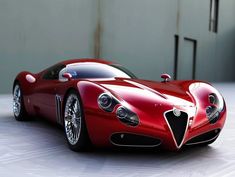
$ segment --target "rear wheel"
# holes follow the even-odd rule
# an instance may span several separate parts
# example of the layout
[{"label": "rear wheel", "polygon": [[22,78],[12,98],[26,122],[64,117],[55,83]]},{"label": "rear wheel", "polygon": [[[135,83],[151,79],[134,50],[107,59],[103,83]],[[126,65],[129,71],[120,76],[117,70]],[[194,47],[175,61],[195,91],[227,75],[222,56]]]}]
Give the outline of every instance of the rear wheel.
[{"label": "rear wheel", "polygon": [[70,91],[68,95],[65,102],[64,115],[64,125],[66,138],[69,146],[73,151],[82,151],[86,150],[87,147],[88,149],[89,139],[87,131],[83,112],[81,103],[80,98],[77,92],[75,91]]},{"label": "rear wheel", "polygon": [[23,95],[21,88],[18,82],[17,81],[14,85],[13,90],[13,110],[14,116],[17,121],[23,121],[28,120],[28,116],[26,111],[25,109]]}]

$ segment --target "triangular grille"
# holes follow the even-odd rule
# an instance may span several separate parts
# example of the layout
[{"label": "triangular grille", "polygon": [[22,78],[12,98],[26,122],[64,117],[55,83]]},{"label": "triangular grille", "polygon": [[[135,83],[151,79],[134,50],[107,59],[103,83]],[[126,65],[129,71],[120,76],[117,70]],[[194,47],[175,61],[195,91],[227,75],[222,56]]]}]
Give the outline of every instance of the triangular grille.
[{"label": "triangular grille", "polygon": [[188,117],[187,113],[181,111],[180,117],[179,115],[178,117],[174,115],[173,111],[168,111],[170,112],[165,113],[166,120],[167,120],[170,127],[168,127],[172,130],[173,134],[178,146],[180,146],[180,145],[182,141],[183,140],[187,125]]}]

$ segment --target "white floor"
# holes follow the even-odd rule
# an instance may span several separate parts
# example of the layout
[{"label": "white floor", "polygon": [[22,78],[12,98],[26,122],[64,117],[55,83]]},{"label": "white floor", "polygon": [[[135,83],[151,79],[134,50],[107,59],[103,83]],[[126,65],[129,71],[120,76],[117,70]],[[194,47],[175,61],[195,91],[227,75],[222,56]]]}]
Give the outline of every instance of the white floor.
[{"label": "white floor", "polygon": [[227,103],[228,115],[226,124],[220,136],[215,143],[208,147],[187,149],[181,152],[147,151],[136,151],[132,152],[124,150],[123,151],[111,150],[94,150],[84,153],[76,153],[69,150],[64,139],[63,130],[44,121],[38,120],[30,122],[18,122],[14,120],[11,110],[11,95],[0,95],[0,177],[26,177],[30,176],[35,177],[41,176],[46,177],[72,177],[93,176],[100,177],[121,176],[135,177],[151,176],[198,177],[213,176],[217,177],[228,176],[235,177],[235,84],[214,84],[224,96]]}]

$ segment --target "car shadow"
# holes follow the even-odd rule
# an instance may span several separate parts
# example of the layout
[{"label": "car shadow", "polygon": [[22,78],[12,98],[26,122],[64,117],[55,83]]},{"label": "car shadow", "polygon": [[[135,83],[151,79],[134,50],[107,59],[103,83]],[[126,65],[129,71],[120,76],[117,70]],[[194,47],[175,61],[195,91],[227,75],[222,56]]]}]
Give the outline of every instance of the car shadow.
[{"label": "car shadow", "polygon": [[216,154],[216,149],[211,146],[205,146],[185,147],[178,151],[174,152],[166,150],[159,148],[154,149],[144,148],[123,148],[118,147],[108,148],[104,148],[90,147],[87,151],[81,152],[74,152],[68,149],[67,143],[65,139],[63,128],[40,117],[33,118],[31,121],[19,122],[14,120],[14,117],[10,116],[2,118],[1,121],[6,121],[12,125],[13,129],[23,129],[25,134],[28,134],[28,136],[33,136],[42,141],[47,140],[51,146],[59,146],[62,150],[68,154],[67,161],[71,156],[75,157],[89,159],[96,159],[96,161],[104,161],[104,159],[112,159],[112,161],[116,161],[116,165],[124,163],[124,164],[128,163],[140,165],[142,162],[144,166],[166,165],[173,164],[177,164],[178,162],[185,163],[190,162],[193,160],[198,160],[198,157],[213,156],[213,154]]}]

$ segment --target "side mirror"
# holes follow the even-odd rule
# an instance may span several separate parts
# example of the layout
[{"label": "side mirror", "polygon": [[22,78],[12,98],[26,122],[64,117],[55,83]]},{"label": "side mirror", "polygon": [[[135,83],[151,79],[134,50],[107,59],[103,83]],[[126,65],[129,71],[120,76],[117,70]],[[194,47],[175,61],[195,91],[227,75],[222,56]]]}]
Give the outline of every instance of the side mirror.
[{"label": "side mirror", "polygon": [[63,73],[62,76],[63,77],[67,79],[68,79],[69,82],[72,78],[72,75],[69,73]]},{"label": "side mirror", "polygon": [[28,74],[25,76],[27,81],[30,83],[35,83],[36,82],[36,78],[32,75],[30,74]]},{"label": "side mirror", "polygon": [[171,78],[172,77],[168,74],[162,74],[161,77],[163,80],[163,82],[168,82]]}]

